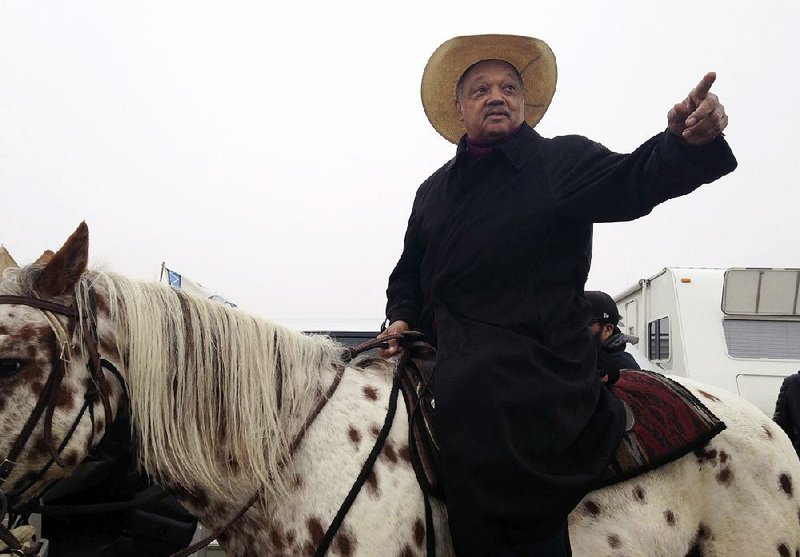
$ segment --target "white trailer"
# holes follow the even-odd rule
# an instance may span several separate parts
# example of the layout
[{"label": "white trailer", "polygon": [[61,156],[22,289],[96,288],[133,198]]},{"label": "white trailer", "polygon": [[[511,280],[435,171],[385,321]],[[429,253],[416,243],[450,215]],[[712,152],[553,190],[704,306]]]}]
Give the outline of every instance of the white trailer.
[{"label": "white trailer", "polygon": [[771,417],[783,378],[800,370],[800,269],[733,268],[729,269],[683,268],[666,268],[652,277],[640,280],[636,285],[615,297],[626,333],[640,338],[639,347],[653,364],[668,374],[683,376],[724,388],[752,402]]}]

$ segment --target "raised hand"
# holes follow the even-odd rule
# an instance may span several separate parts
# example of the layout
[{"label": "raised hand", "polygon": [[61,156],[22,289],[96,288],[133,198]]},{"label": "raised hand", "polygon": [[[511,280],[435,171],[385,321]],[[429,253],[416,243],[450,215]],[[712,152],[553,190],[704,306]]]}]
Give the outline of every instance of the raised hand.
[{"label": "raised hand", "polygon": [[715,72],[708,72],[682,103],[675,104],[668,114],[668,127],[669,131],[691,145],[702,145],[710,142],[714,139],[724,130],[728,123],[728,119],[723,106],[716,95],[709,91],[716,78]]}]

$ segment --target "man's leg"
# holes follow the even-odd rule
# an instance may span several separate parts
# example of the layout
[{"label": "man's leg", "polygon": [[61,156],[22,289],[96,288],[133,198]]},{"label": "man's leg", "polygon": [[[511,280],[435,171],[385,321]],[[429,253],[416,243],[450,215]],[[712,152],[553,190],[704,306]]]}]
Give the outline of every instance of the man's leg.
[{"label": "man's leg", "polygon": [[503,546],[498,548],[490,553],[490,557],[571,557],[572,555],[567,525],[566,521],[562,526],[551,538],[514,545]]}]

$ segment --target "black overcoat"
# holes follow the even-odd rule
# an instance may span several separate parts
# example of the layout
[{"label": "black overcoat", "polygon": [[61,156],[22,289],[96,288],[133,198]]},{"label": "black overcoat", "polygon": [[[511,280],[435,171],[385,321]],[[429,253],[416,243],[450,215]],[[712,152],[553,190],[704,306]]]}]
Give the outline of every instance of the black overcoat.
[{"label": "black overcoat", "polygon": [[389,280],[387,316],[435,334],[439,353],[435,378],[437,432],[441,445],[450,526],[458,555],[484,555],[494,544],[523,542],[552,535],[606,466],[621,437],[624,426],[624,410],[597,379],[594,344],[588,332],[591,309],[582,292],[590,268],[592,223],[631,220],[647,214],[660,202],[685,194],[735,169],[736,161],[722,136],[701,148],[684,145],[668,131],[654,136],[631,154],[617,154],[579,135],[545,139],[525,123],[510,139],[479,159],[470,157],[463,138],[454,157],[423,183],[417,192],[405,237],[404,250]]}]

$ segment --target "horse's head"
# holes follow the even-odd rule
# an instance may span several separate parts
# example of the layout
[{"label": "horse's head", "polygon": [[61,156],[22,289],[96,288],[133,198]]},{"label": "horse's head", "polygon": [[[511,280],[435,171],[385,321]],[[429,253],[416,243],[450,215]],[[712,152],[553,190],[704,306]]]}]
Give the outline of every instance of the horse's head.
[{"label": "horse's head", "polygon": [[46,485],[69,474],[99,441],[118,406],[123,387],[115,381],[105,378],[103,369],[98,370],[97,343],[86,336],[97,337],[98,312],[94,308],[104,306],[103,297],[81,294],[88,258],[88,229],[83,222],[57,253],[47,252],[36,262],[26,267],[7,270],[0,281],[0,464],[0,480],[3,493],[13,493],[13,499],[27,499],[41,491]]}]

